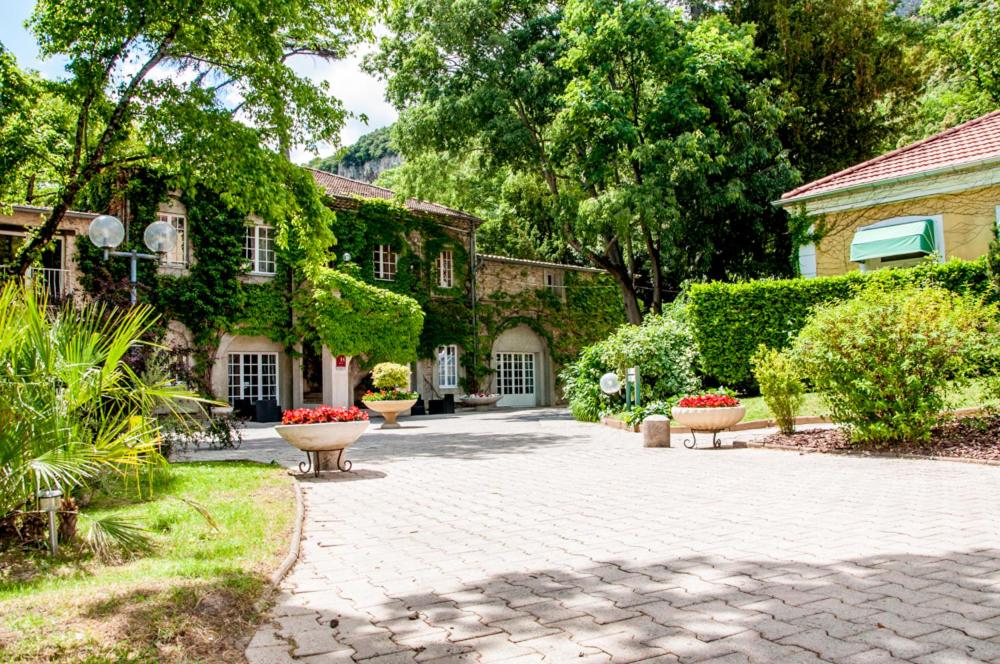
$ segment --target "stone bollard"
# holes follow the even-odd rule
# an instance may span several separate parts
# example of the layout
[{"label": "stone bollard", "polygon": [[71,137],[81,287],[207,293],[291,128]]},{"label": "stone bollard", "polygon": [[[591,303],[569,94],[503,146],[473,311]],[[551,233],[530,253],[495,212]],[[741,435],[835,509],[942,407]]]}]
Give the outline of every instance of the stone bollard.
[{"label": "stone bollard", "polygon": [[641,427],[645,447],[670,447],[670,422],[669,418],[663,415],[651,415],[644,420]]}]

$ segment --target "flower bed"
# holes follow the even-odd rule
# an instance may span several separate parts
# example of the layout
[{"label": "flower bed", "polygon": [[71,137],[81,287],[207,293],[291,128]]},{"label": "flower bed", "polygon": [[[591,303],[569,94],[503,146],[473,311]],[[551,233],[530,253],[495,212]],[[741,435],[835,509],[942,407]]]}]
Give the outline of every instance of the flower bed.
[{"label": "flower bed", "polygon": [[390,389],[382,389],[366,392],[362,398],[363,402],[376,401],[405,401],[419,399],[419,393],[393,388]]},{"label": "flower bed", "polygon": [[884,446],[852,444],[844,431],[838,428],[826,429],[807,429],[789,435],[777,433],[751,442],[754,447],[774,446],[826,453],[862,453],[893,454],[968,459],[1000,463],[1000,416],[966,417],[944,422],[934,427],[930,441],[925,443],[897,444]]},{"label": "flower bed", "polygon": [[683,408],[721,408],[736,407],[740,405],[739,400],[729,395],[721,393],[707,393],[705,394],[686,396],[678,401],[677,406]]},{"label": "flower bed", "polygon": [[285,411],[282,417],[282,425],[317,424],[336,422],[352,422],[368,420],[368,414],[355,406],[347,408],[322,406],[313,409],[303,408]]}]

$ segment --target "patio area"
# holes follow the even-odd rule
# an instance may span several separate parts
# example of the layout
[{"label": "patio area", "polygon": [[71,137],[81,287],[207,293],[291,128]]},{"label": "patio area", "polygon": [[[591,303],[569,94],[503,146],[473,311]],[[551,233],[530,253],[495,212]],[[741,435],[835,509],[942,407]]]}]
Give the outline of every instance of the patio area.
[{"label": "patio area", "polygon": [[[285,581],[270,622],[259,630],[246,652],[250,662],[683,662],[1000,662],[1000,468],[957,463],[862,458],[744,449],[643,449],[641,436],[571,421],[563,411],[542,409],[406,419],[403,430],[367,433],[350,452],[355,472],[300,478],[307,504],[301,557]],[[296,466],[301,456],[265,428],[248,430],[244,447],[236,452],[198,452],[193,458],[251,458]]]}]

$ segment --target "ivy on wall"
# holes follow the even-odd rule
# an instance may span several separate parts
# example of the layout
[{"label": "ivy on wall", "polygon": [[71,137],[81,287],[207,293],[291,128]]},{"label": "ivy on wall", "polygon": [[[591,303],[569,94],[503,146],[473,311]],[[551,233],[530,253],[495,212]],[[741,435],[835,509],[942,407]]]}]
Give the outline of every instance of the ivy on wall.
[{"label": "ivy on wall", "polygon": [[[455,344],[463,348],[461,362],[466,371],[465,390],[476,391],[484,384],[492,372],[490,358],[493,342],[503,332],[519,324],[527,325],[546,341],[555,363],[560,364],[573,358],[581,347],[607,335],[624,321],[619,288],[605,275],[584,275],[570,270],[564,275],[565,299],[548,288],[528,289],[515,294],[502,291],[483,294],[476,307],[479,331],[474,330],[469,271],[469,257],[464,238],[449,233],[437,219],[414,213],[392,201],[362,200],[351,210],[338,210],[334,231],[338,239],[337,253],[349,252],[361,279],[373,285],[408,295],[418,302],[426,315],[416,354],[422,359],[434,358],[440,345]],[[375,281],[373,260],[375,245],[388,244],[399,254],[395,281]],[[453,251],[454,285],[450,288],[438,287],[437,257],[446,249]],[[529,269],[523,268],[521,277],[527,279]]]},{"label": "ivy on wall", "polygon": [[[383,361],[406,361],[433,357],[440,346],[454,343],[465,349],[461,359],[467,374],[465,388],[475,391],[490,374],[490,351],[497,336],[518,324],[526,324],[545,340],[557,365],[570,360],[581,347],[607,335],[623,321],[619,289],[607,276],[565,272],[565,298],[546,288],[488,293],[477,303],[479,330],[474,330],[469,257],[462,232],[446,229],[437,218],[416,214],[392,201],[362,200],[352,209],[323,214],[338,242],[332,251],[318,248],[328,241],[329,232],[314,246],[307,237],[310,223],[278,224],[277,275],[261,283],[246,283],[243,244],[248,211],[234,207],[232,199],[193,184],[185,188],[181,198],[187,210],[190,259],[189,270],[183,275],[156,274],[156,266],[145,260],[141,265],[140,283],[148,284],[142,299],[154,304],[165,320],[179,320],[192,332],[195,373],[207,391],[212,365],[223,333],[262,336],[282,345],[290,352],[300,342],[328,345],[334,352],[362,357],[365,367]],[[148,171],[130,177],[126,192],[131,208],[128,247],[142,248],[141,234],[171,190],[166,179]],[[90,294],[128,293],[119,280],[127,278],[127,261],[104,262],[97,249],[82,241],[78,256]],[[398,255],[396,277],[392,282],[374,279],[373,250],[379,244],[391,245]],[[438,282],[438,256],[447,249],[452,252],[453,286],[441,287]],[[306,205],[298,214],[312,214]],[[352,255],[348,263],[341,259],[345,253]]]}]

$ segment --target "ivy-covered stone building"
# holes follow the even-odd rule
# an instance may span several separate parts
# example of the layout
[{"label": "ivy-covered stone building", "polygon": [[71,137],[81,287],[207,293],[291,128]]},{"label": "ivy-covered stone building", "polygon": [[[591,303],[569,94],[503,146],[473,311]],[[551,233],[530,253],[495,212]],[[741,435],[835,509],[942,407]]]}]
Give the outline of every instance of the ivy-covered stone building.
[{"label": "ivy-covered stone building", "polygon": [[[433,203],[400,199],[387,189],[312,169],[307,170],[335,214],[332,230],[337,240],[325,280],[303,281],[292,267],[301,258],[279,228],[257,215],[228,208],[224,196],[198,190],[175,192],[155,176],[136,177],[100,211],[116,214],[125,220],[134,247],[145,225],[159,219],[173,224],[180,241],[158,266],[142,265],[142,299],[158,309],[166,323],[162,331],[167,345],[181,349],[203,388],[219,399],[246,404],[273,399],[283,408],[324,403],[344,405],[358,399],[366,388],[371,363],[384,359],[408,359],[414,365],[414,388],[427,400],[476,391],[495,391],[503,395],[500,406],[525,407],[559,402],[558,370],[584,345],[607,335],[623,318],[618,288],[601,270],[491,255],[476,251],[476,232],[480,218]],[[55,246],[38,269],[55,295],[104,295],[122,287],[126,261],[106,263],[86,238],[86,226],[96,213],[75,212],[68,215]],[[42,208],[18,207],[0,219],[0,258],[13,253],[20,238],[40,219]],[[403,300],[417,302],[424,315],[416,356],[402,358],[391,342],[411,322],[395,316],[393,307]],[[378,299],[386,291],[405,296],[379,310],[353,306],[358,296]],[[367,356],[351,348],[385,347],[384,356]],[[390,343],[366,344],[351,335],[372,335]],[[383,311],[377,321],[370,311]]]}]

